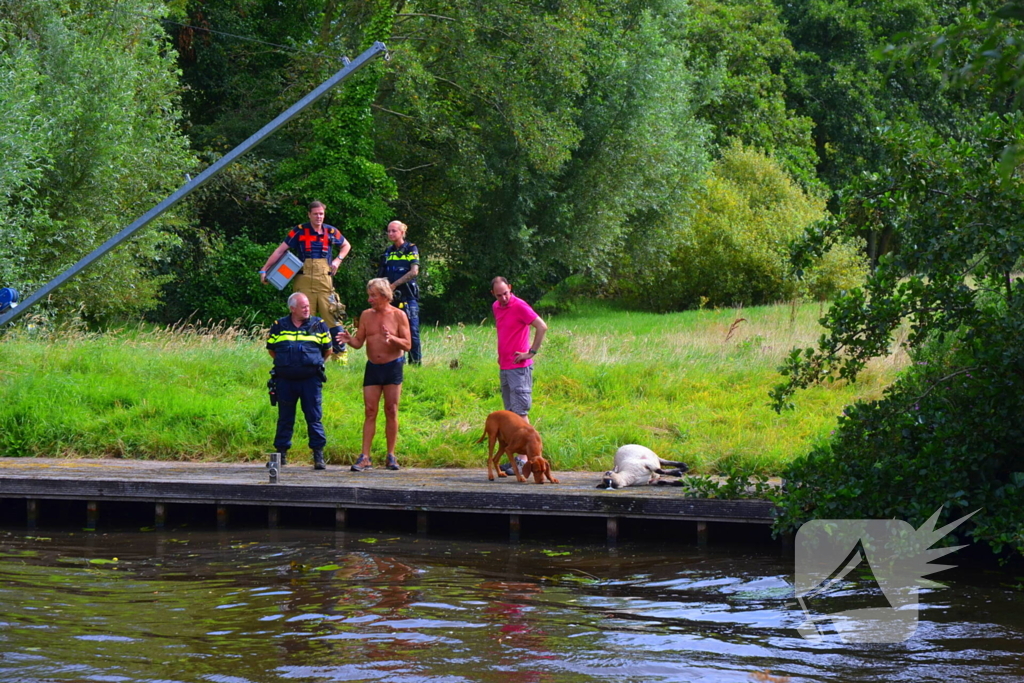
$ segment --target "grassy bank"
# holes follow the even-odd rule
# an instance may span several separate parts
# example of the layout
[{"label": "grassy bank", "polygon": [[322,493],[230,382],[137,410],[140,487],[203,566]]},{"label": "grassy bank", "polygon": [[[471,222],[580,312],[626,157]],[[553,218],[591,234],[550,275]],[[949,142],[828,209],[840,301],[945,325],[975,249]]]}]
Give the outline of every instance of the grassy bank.
[{"label": "grassy bank", "polygon": [[[792,345],[811,345],[820,334],[818,304],[657,315],[619,312],[597,307],[549,320],[550,332],[536,363],[533,420],[557,469],[605,469],[619,444],[646,444],[665,458],[685,460],[700,474],[737,466],[769,475],[831,431],[843,407],[858,397],[878,395],[900,364],[898,355],[877,362],[857,384],[815,388],[801,395],[796,410],[779,416],[768,408],[767,392],[778,379],[775,369]],[[1,340],[6,363],[0,369],[0,456],[74,456],[201,460],[262,460],[271,448],[276,417],[264,391],[270,360],[263,348],[261,330],[232,327],[127,328],[98,335],[72,330],[48,332],[22,326]],[[406,466],[482,466],[485,446],[475,444],[487,413],[501,408],[492,322],[424,329],[424,366],[407,369],[402,399],[399,455]],[[330,363],[324,401],[328,461],[347,464],[359,452],[362,418],[361,380],[364,355],[359,351],[348,366]],[[295,461],[308,459],[302,417],[297,420]],[[380,460],[383,447],[383,414],[373,457]]]}]

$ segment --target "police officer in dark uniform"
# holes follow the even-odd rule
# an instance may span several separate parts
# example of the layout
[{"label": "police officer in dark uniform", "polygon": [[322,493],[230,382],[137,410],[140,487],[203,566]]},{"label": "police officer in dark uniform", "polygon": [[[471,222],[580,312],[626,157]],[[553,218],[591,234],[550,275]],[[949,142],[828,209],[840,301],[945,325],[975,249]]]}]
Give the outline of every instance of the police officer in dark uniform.
[{"label": "police officer in dark uniform", "polygon": [[397,220],[387,224],[387,236],[392,245],[387,247],[381,258],[378,270],[378,277],[387,278],[394,293],[393,305],[406,313],[410,324],[412,345],[409,354],[409,363],[419,365],[422,359],[419,326],[419,288],[416,279],[419,273],[419,260],[417,247],[406,240],[407,225]]},{"label": "police officer in dark uniform", "polygon": [[277,320],[271,327],[266,347],[274,362],[273,376],[279,412],[274,447],[280,455],[280,464],[285,465],[287,451],[291,445],[297,403],[301,402],[301,406],[307,425],[309,446],[312,450],[315,470],[325,470],[323,450],[327,442],[322,422],[322,384],[325,380],[324,361],[332,354],[332,340],[326,323],[321,319],[310,315],[310,302],[305,294],[296,291],[288,299],[290,314]]}]

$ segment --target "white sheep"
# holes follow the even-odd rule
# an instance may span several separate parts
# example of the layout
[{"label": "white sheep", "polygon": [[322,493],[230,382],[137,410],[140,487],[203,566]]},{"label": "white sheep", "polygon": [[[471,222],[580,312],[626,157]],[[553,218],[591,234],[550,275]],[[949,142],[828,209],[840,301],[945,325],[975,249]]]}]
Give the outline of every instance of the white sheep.
[{"label": "white sheep", "polygon": [[[620,447],[616,452],[614,460],[614,469],[606,472],[602,476],[602,483],[596,488],[621,488],[634,485],[647,484],[655,484],[658,480],[660,475],[681,476],[688,469],[687,465],[681,462],[670,461],[661,459],[650,449],[641,445],[631,444]],[[663,467],[672,467],[676,469],[664,470]]]}]

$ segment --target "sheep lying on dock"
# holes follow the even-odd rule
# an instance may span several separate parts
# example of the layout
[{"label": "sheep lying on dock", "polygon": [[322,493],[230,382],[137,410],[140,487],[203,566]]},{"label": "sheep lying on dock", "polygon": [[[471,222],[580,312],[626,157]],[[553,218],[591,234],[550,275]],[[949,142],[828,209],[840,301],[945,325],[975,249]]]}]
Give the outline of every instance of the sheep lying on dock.
[{"label": "sheep lying on dock", "polygon": [[[663,460],[648,448],[640,445],[632,444],[620,447],[615,454],[614,463],[614,469],[606,472],[602,476],[602,483],[596,488],[621,488],[634,485],[651,484],[658,482],[660,475],[680,476],[688,470],[688,466],[681,462]],[[671,467],[676,469],[666,470],[662,467]]]}]

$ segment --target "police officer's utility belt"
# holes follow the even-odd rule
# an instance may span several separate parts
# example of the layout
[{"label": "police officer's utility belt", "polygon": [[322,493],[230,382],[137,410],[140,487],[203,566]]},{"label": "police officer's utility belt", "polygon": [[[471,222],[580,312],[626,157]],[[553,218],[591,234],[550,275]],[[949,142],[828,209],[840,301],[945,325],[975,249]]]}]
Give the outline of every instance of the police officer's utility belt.
[{"label": "police officer's utility belt", "polygon": [[289,380],[302,380],[317,377],[321,377],[322,381],[326,379],[323,366],[322,365],[312,366],[275,366],[274,371],[277,378]]}]

